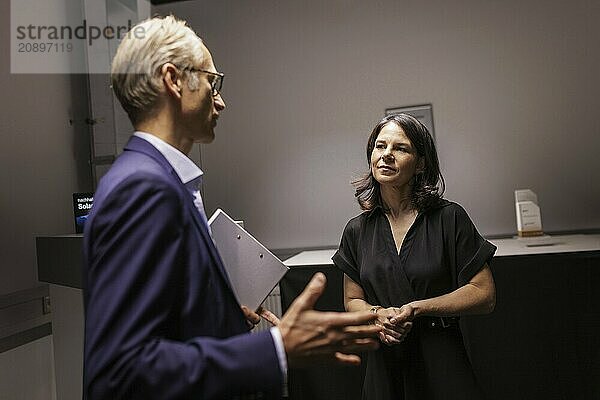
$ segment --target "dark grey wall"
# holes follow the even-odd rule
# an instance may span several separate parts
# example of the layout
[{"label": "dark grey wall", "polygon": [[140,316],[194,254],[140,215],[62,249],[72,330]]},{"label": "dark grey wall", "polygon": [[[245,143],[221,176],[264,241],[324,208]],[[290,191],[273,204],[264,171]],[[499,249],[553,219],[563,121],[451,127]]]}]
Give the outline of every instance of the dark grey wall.
[{"label": "dark grey wall", "polygon": [[447,187],[447,197],[463,204],[484,234],[503,234],[516,232],[513,192],[519,188],[532,188],[539,196],[545,231],[600,228],[600,156],[600,120],[596,117],[600,106],[600,45],[600,3],[580,0],[567,3],[556,0],[485,2],[472,0],[446,1],[268,1],[242,2],[227,0],[179,3],[155,8],[162,13],[170,11],[188,20],[211,48],[218,69],[226,73],[223,95],[228,106],[220,119],[215,143],[203,148],[203,166],[206,173],[206,204],[209,212],[219,206],[246,222],[246,226],[271,248],[336,245],[347,218],[359,213],[348,182],[366,167],[363,153],[367,135],[387,107],[433,102],[437,144]]},{"label": "dark grey wall", "polygon": [[[0,228],[0,295],[38,285],[37,278],[34,238],[36,234],[57,234],[74,232],[71,192],[91,190],[91,180],[88,159],[88,147],[87,128],[83,121],[87,114],[87,101],[84,76],[48,75],[19,75],[10,73],[10,2],[4,0],[0,5],[1,24],[0,31],[1,50],[0,73],[0,87],[2,91],[0,98],[0,161]],[[69,125],[69,119],[75,117],[76,123]]]}]

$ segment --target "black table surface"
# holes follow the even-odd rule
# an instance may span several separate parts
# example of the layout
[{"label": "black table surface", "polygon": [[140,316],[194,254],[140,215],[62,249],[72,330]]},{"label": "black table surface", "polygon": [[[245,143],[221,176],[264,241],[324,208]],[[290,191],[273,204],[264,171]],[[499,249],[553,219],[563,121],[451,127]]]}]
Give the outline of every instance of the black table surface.
[{"label": "black table surface", "polygon": [[[462,317],[463,334],[476,373],[490,400],[531,399],[549,400],[578,399],[600,399],[600,295],[594,292],[600,288],[600,250],[564,253],[505,256],[496,256],[491,263],[497,290],[497,303],[495,311],[487,316]],[[362,385],[363,367],[356,368],[316,365],[308,370],[290,370],[289,383],[289,399],[359,399]],[[63,235],[59,237],[36,237],[40,281],[81,288],[81,235]],[[342,273],[330,265],[292,267],[280,284],[283,310],[287,309],[292,300],[298,295],[315,272],[323,271],[328,279],[328,286],[323,296],[317,303],[317,309],[343,311]]]}]

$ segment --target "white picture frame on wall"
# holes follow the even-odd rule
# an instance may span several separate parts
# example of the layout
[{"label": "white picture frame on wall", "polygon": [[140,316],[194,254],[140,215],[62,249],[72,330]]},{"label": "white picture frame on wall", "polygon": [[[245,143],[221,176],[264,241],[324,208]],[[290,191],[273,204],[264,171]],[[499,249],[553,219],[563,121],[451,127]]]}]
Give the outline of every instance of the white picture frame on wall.
[{"label": "white picture frame on wall", "polygon": [[424,104],[420,105],[397,107],[389,108],[385,109],[385,116],[396,114],[403,113],[409,114],[417,119],[427,127],[433,138],[435,141],[435,133],[434,128],[433,115],[432,104]]}]

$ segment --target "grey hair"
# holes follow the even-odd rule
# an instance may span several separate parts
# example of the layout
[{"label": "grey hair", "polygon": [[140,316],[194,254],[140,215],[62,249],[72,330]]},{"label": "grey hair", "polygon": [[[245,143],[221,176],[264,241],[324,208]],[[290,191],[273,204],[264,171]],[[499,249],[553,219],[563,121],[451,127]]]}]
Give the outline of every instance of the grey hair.
[{"label": "grey hair", "polygon": [[120,43],[111,66],[111,80],[113,91],[134,125],[145,118],[155,105],[162,87],[161,78],[161,68],[165,63],[169,62],[181,69],[186,76],[186,80],[191,91],[198,87],[198,79],[196,74],[190,74],[185,70],[200,65],[203,61],[202,41],[192,29],[183,21],[171,15],[164,17],[155,17],[141,22],[133,27]]}]

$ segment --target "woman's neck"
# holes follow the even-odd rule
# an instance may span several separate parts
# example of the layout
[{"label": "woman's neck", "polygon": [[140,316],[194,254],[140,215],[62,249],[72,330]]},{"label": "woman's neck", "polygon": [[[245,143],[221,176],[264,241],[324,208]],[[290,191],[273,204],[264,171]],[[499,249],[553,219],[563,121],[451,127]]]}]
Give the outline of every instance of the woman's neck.
[{"label": "woman's neck", "polygon": [[395,219],[397,218],[401,218],[409,214],[415,215],[417,213],[412,204],[410,193],[410,187],[408,185],[401,187],[381,186],[380,191],[385,211],[389,216]]}]

